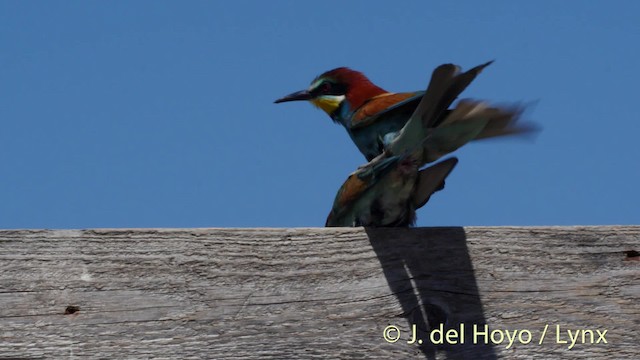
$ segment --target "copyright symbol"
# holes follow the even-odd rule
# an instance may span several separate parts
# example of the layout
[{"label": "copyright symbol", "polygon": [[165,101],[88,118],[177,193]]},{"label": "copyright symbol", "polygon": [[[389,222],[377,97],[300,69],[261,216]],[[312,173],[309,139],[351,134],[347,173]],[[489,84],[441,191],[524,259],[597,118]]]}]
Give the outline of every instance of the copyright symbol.
[{"label": "copyright symbol", "polygon": [[393,325],[390,325],[385,328],[383,332],[383,336],[386,341],[390,343],[394,343],[398,341],[400,337],[400,330],[397,326]]}]

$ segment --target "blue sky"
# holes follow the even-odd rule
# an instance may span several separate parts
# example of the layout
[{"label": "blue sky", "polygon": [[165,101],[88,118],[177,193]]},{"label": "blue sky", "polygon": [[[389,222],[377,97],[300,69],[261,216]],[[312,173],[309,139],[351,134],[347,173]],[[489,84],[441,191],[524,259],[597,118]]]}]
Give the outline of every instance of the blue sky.
[{"label": "blue sky", "polygon": [[486,2],[288,1],[182,2],[152,1],[86,2],[2,1],[0,13],[0,228],[182,227],[277,227],[322,226],[337,190],[348,174],[365,161],[340,126],[334,125],[325,114],[306,103],[272,104],[275,98],[306,87],[317,74],[341,65],[364,71],[375,83],[392,92],[424,89],[434,66],[450,61],[467,68],[492,59],[496,60],[463,95],[502,103],[514,101],[536,102],[526,116],[545,128],[534,141],[512,139],[474,143],[456,152],[461,162],[448,179],[446,188],[417,213],[419,226],[637,224],[640,216],[640,183],[638,94],[640,45],[639,1],[496,1]]}]

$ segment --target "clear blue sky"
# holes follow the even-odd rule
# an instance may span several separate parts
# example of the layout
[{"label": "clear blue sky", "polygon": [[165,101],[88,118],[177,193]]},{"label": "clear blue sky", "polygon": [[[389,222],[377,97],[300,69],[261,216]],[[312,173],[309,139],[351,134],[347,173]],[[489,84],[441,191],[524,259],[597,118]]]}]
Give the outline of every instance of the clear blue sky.
[{"label": "clear blue sky", "polygon": [[640,219],[639,113],[640,1],[507,1],[484,2],[292,1],[112,1],[2,1],[0,6],[0,228],[181,227],[273,227],[322,226],[341,182],[364,160],[341,127],[307,103],[272,104],[275,98],[306,87],[318,73],[342,65],[363,71],[380,86],[393,92],[424,89],[434,66],[452,61],[467,68],[492,59],[497,59],[463,95],[500,102],[525,101],[538,102],[526,116],[545,128],[535,141],[505,140],[470,144],[456,153],[461,161],[447,181],[447,188],[418,212],[418,226],[463,225],[553,225],[638,224]]}]

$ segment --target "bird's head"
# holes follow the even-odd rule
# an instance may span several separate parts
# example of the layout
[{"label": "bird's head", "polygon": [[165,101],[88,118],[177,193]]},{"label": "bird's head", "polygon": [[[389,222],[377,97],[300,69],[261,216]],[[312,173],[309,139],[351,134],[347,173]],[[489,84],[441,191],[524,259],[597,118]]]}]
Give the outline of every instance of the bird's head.
[{"label": "bird's head", "polygon": [[386,91],[372,83],[365,75],[360,72],[344,67],[340,67],[326,72],[315,78],[311,83],[308,89],[298,91],[276,100],[275,103],[305,100],[310,102],[325,112],[335,120],[338,115],[338,110],[344,106],[348,106],[347,111],[353,111],[369,99],[375,96],[385,93]]}]

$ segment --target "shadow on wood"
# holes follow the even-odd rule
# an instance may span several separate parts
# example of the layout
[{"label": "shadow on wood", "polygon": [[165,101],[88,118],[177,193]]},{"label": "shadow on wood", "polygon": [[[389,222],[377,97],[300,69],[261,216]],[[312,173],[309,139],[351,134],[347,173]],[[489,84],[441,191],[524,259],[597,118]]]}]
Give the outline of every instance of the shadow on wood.
[{"label": "shadow on wood", "polygon": [[[0,230],[0,357],[61,359],[82,358],[271,359],[532,359],[637,359],[640,307],[640,226],[595,226],[591,227],[491,227],[383,229],[344,228],[263,229],[105,229],[83,230]],[[487,323],[492,332],[529,332],[531,340],[511,342],[501,338],[475,344],[472,327]],[[441,323],[453,330],[465,323],[465,334],[449,340],[466,341],[462,344],[434,346],[427,334]],[[576,344],[567,343],[569,333],[606,332],[606,342],[587,337]],[[383,332],[389,326],[396,326],[401,337],[395,342],[384,341]],[[408,343],[414,323],[423,346]]]},{"label": "shadow on wood", "polygon": [[[428,359],[436,359],[436,350],[445,352],[449,358],[497,359],[492,343],[473,345],[470,341],[472,325],[483,326],[486,322],[475,276],[468,250],[464,228],[460,227],[441,228],[399,229],[367,228],[366,232],[373,248],[377,255],[390,288],[403,309],[401,316],[407,319],[407,337],[398,341],[397,346],[418,346]],[[438,346],[437,342],[444,339],[446,332],[451,329],[451,335],[457,334],[457,338],[451,337],[459,344],[450,344],[445,341]],[[435,333],[433,339],[429,338],[431,331],[440,328],[441,323],[444,331]],[[412,341],[415,328],[418,343],[410,345],[406,341]],[[465,324],[462,329],[464,333],[460,334],[460,324]],[[411,236],[406,236],[405,231],[411,231]]]}]

